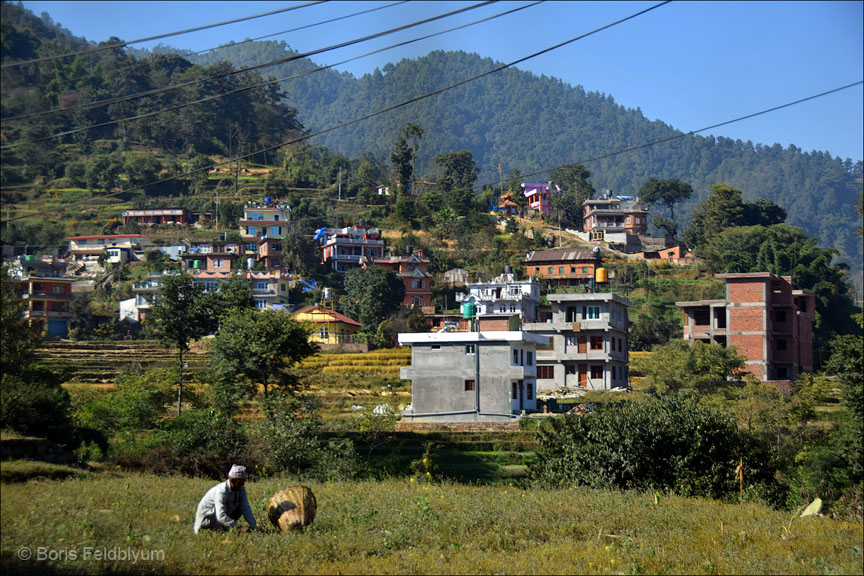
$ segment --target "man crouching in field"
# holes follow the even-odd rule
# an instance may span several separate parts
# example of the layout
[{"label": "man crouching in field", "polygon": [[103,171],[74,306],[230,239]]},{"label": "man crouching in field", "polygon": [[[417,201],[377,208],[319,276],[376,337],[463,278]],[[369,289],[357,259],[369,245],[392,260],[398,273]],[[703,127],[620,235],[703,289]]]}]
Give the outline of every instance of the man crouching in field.
[{"label": "man crouching in field", "polygon": [[250,527],[241,527],[240,530],[244,532],[257,529],[257,525],[246,494],[245,483],[247,476],[245,467],[233,465],[228,474],[228,480],[213,487],[207,492],[197,506],[194,527],[195,535],[202,529],[225,530],[239,526],[237,520],[243,515]]}]

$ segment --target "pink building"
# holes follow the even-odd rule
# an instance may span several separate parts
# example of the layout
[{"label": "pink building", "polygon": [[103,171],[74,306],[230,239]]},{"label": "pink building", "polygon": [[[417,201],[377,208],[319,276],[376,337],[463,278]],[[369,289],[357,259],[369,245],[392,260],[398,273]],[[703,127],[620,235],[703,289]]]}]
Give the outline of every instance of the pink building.
[{"label": "pink building", "polygon": [[522,183],[521,185],[524,189],[524,194],[528,201],[528,206],[545,218],[549,217],[550,210],[549,199],[550,189],[548,184]]}]

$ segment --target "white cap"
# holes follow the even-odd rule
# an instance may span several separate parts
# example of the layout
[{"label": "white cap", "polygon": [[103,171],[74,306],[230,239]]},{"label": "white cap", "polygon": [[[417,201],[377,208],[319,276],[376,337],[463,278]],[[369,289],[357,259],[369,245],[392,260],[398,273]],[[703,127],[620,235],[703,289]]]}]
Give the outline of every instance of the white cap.
[{"label": "white cap", "polygon": [[228,479],[241,479],[245,480],[247,477],[247,472],[245,467],[234,464],[231,468],[228,474]]}]

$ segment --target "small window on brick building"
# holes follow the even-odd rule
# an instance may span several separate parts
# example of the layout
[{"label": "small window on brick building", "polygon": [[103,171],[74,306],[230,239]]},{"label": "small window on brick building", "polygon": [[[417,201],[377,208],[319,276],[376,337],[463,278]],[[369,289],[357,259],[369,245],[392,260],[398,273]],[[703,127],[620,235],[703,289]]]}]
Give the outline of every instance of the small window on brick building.
[{"label": "small window on brick building", "polygon": [[473,391],[475,388],[475,380],[473,379],[468,379],[464,381],[464,390],[467,391]]},{"label": "small window on brick building", "polygon": [[786,321],[786,311],[784,310],[779,310],[775,311],[775,321],[778,323],[785,323]]},{"label": "small window on brick building", "polygon": [[465,354],[467,354],[471,355],[475,354],[475,345],[473,344],[469,344],[465,345]]},{"label": "small window on brick building", "polygon": [[776,375],[777,379],[782,380],[784,380],[788,378],[788,374],[787,369],[786,367],[777,367],[776,370]]},{"label": "small window on brick building", "polygon": [[776,342],[776,350],[781,351],[786,351],[787,349],[787,340],[785,339],[778,339]]}]

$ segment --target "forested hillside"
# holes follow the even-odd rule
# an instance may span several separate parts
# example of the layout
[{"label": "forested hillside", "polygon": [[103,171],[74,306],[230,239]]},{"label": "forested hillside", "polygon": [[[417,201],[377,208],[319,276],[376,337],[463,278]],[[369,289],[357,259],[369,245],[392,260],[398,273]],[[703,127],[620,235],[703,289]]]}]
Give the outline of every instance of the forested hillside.
[{"label": "forested hillside", "polygon": [[[640,111],[618,106],[611,95],[585,91],[581,86],[571,86],[555,78],[541,77],[515,69],[509,69],[377,117],[320,136],[320,143],[352,157],[367,152],[386,159],[405,124],[410,121],[425,130],[417,155],[417,173],[436,178],[432,157],[447,150],[470,149],[481,173],[477,184],[497,184],[499,162],[506,178],[514,169],[526,175],[570,162],[584,163],[591,171],[594,187],[631,195],[650,178],[678,178],[691,184],[696,194],[680,207],[679,220],[685,228],[695,205],[705,200],[713,184],[724,181],[742,190],[746,199],[767,198],[786,208],[789,222],[820,238],[822,246],[837,248],[845,261],[860,271],[861,239],[854,232],[861,224],[853,204],[861,193],[862,160],[839,159],[824,151],[807,152],[798,148],[695,135],[594,161],[589,159],[682,134],[670,125],[646,119]],[[417,60],[404,60],[359,78],[327,69],[281,83],[287,101],[298,110],[298,119],[312,132],[373,112],[486,71],[499,63],[475,54],[437,51]],[[271,61],[293,53],[287,45],[277,42],[252,42],[225,47],[192,60],[208,65],[224,59],[239,67]],[[293,77],[314,67],[303,59],[264,70],[275,78]],[[545,180],[546,173],[532,177]]]}]

